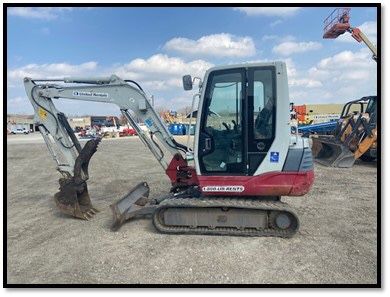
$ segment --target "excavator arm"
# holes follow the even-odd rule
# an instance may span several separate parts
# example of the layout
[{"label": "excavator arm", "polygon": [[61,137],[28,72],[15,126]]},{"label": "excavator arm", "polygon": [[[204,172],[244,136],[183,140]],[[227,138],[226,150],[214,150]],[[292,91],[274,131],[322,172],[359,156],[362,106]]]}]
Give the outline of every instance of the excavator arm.
[{"label": "excavator arm", "polygon": [[[56,109],[53,100],[61,98],[82,101],[90,101],[116,104],[122,113],[137,132],[141,140],[150,150],[165,171],[169,170],[170,159],[184,160],[181,151],[185,154],[192,152],[185,146],[177,143],[151,105],[144,91],[136,82],[123,80],[115,75],[104,78],[82,78],[50,79],[38,79],[24,78],[25,91],[35,111],[34,119],[56,164],[58,170],[62,176],[59,181],[60,191],[55,194],[55,200],[58,207],[63,212],[82,219],[90,219],[97,210],[92,207],[87,187],[89,160],[96,151],[100,138],[89,140],[83,148],[82,148],[67,120],[65,115]],[[141,129],[136,119],[140,120],[147,126],[149,134]],[[167,160],[164,151],[174,156]],[[164,150],[160,147],[159,143],[164,146]]]}]

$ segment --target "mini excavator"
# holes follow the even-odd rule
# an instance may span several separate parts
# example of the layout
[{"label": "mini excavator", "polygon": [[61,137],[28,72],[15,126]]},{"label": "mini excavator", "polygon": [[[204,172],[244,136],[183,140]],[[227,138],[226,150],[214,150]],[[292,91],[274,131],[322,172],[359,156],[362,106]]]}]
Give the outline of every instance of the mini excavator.
[{"label": "mini excavator", "polygon": [[[251,63],[210,68],[206,73],[203,82],[199,79],[199,91],[193,96],[192,107],[198,102],[194,147],[192,148],[177,142],[170,133],[140,85],[136,81],[122,79],[115,75],[99,78],[34,79],[25,77],[24,82],[26,92],[35,112],[34,118],[61,175],[59,191],[53,197],[60,212],[79,218],[89,220],[99,211],[92,204],[87,190],[88,166],[92,155],[96,152],[100,138],[91,139],[82,147],[63,113],[57,110],[53,102],[59,98],[76,100],[111,103],[117,105],[123,115],[134,128],[143,144],[149,149],[170,180],[171,188],[168,194],[149,199],[149,185],[145,182],[139,183],[121,199],[110,206],[114,217],[113,230],[117,230],[126,221],[139,216],[150,215],[157,230],[164,233],[179,234],[195,234],[292,237],[299,229],[299,220],[294,210],[281,200],[281,196],[302,196],[308,192],[314,181],[312,153],[307,139],[291,134],[287,74],[285,62],[267,63]],[[196,79],[186,74],[183,78],[184,90],[192,90]],[[135,119],[141,121],[148,128],[145,132]]]}]

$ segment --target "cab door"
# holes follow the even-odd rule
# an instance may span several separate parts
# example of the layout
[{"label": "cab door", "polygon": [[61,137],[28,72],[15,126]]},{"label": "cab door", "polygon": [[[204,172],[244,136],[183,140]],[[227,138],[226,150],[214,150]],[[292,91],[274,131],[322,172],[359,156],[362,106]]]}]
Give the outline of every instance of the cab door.
[{"label": "cab door", "polygon": [[[274,66],[263,66],[261,67],[237,68],[212,71],[208,77],[203,103],[199,134],[198,153],[199,167],[202,175],[253,175],[265,159],[275,138],[276,116],[276,75]],[[272,156],[278,163],[279,152],[274,152]]]},{"label": "cab door", "polygon": [[198,151],[199,162],[201,173],[205,175],[246,175],[246,151],[245,140],[246,126],[244,118],[245,114],[246,82],[246,73],[245,68],[233,68],[235,69],[220,70],[214,71],[209,74],[208,81],[205,92],[204,101],[202,109],[202,119],[200,125],[200,129]]},{"label": "cab door", "polygon": [[[249,68],[247,73],[248,81],[248,90],[247,94],[248,110],[248,122],[247,120],[248,132],[248,175],[253,175],[256,170],[265,159],[275,138],[276,118],[276,80],[275,67],[271,66],[267,66],[263,67],[257,67]],[[279,152],[275,152],[270,158],[270,162],[279,162]]]}]

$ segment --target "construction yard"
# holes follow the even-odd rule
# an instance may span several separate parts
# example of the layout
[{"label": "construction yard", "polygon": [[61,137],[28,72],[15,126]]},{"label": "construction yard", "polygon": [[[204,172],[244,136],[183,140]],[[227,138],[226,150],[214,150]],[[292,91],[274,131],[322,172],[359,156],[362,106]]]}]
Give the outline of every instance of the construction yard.
[{"label": "construction yard", "polygon": [[112,220],[109,205],[123,196],[128,190],[141,181],[147,181],[151,189],[151,197],[167,192],[171,184],[159,165],[137,137],[121,139],[104,139],[90,163],[89,192],[94,206],[101,211],[90,221],[78,220],[59,213],[52,198],[57,189],[59,175],[40,135],[9,135],[7,146],[7,280],[8,284],[62,284],[88,283],[95,284],[227,284],[248,283],[265,284],[375,284],[377,280],[377,174],[376,163],[357,162],[354,167],[347,169],[328,168],[315,164],[315,182],[311,191],[304,197],[281,198],[296,209],[301,224],[299,232],[292,239],[209,236],[167,235],[157,233],[150,220],[140,219],[127,223],[117,232],[111,232],[110,227]]}]

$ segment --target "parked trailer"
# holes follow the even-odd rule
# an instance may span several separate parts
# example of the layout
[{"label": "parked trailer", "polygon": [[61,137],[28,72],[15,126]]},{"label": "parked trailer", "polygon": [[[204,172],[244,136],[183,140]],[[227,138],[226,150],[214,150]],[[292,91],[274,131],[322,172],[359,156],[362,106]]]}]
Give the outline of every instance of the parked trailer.
[{"label": "parked trailer", "polygon": [[310,125],[298,126],[298,132],[302,134],[304,137],[308,137],[311,134],[319,134],[323,135],[332,134],[335,130],[337,125],[337,121],[329,121],[329,122],[314,124]]}]

